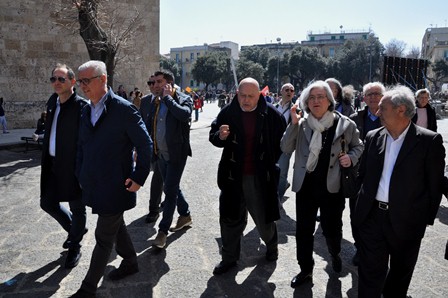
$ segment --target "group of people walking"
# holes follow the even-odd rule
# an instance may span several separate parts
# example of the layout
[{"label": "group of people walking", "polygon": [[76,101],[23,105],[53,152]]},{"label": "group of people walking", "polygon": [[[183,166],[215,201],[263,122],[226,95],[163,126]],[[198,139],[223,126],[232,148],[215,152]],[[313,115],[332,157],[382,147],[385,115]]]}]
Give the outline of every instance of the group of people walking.
[{"label": "group of people walking", "polygon": [[[265,259],[275,263],[279,254],[276,222],[280,217],[281,199],[289,186],[296,195],[296,230],[297,260],[301,271],[290,282],[294,288],[312,279],[314,267],[313,247],[316,218],[319,208],[321,225],[331,257],[331,266],[336,273],[341,272],[342,213],[345,207],[345,198],[341,190],[341,168],[359,167],[358,195],[349,198],[353,232],[359,266],[359,297],[405,297],[411,278],[426,225],[433,224],[443,191],[445,152],[440,135],[415,124],[433,126],[432,115],[424,113],[425,99],[419,100],[416,110],[414,95],[408,88],[400,86],[387,90],[378,82],[366,84],[363,91],[367,107],[357,113],[340,99],[341,85],[336,79],[314,82],[303,90],[297,102],[293,104],[294,86],[288,83],[281,87],[282,100],[276,107],[267,103],[256,80],[247,77],[240,82],[237,93],[229,104],[223,107],[211,125],[209,141],[215,146],[223,149],[218,169],[219,205],[222,259],[213,270],[213,274],[222,275],[236,266],[240,256],[241,239],[250,214],[266,247]],[[78,67],[78,80],[71,68],[63,64],[56,64],[50,79],[54,92],[47,104],[42,160],[41,191],[41,207],[57,221],[69,235],[63,245],[68,251],[65,268],[76,267],[81,257],[81,241],[86,232],[86,205],[98,216],[95,231],[96,242],[88,271],[79,290],[70,297],[95,297],[99,280],[103,277],[113,246],[122,260],[120,265],[107,275],[112,280],[118,280],[139,272],[137,256],[123,217],[124,212],[136,206],[136,192],[144,185],[149,173],[153,170],[147,224],[156,222],[162,209],[162,216],[153,245],[165,249],[168,235],[192,224],[189,205],[180,187],[181,180],[188,156],[192,155],[189,136],[193,103],[191,97],[174,88],[174,76],[169,71],[160,70],[151,75],[147,83],[151,93],[141,99],[139,108],[114,93],[107,85],[107,72],[104,62],[89,61]],[[295,158],[292,185],[287,180],[290,158],[294,154]],[[77,82],[87,99],[80,97],[73,88]],[[426,90],[417,92],[417,98],[430,92]],[[179,213],[176,223],[172,225],[175,210]],[[68,201],[69,211],[62,203]]]}]

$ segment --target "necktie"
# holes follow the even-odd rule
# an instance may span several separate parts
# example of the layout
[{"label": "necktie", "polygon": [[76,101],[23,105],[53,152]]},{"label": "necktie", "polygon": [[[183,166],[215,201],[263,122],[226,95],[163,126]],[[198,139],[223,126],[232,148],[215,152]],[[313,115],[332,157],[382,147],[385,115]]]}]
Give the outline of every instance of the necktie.
[{"label": "necktie", "polygon": [[154,150],[154,154],[157,155],[157,142],[156,135],[157,125],[158,115],[160,107],[160,97],[157,96],[154,100],[155,110],[153,121],[153,125],[152,134],[153,141],[154,147],[153,145]]}]

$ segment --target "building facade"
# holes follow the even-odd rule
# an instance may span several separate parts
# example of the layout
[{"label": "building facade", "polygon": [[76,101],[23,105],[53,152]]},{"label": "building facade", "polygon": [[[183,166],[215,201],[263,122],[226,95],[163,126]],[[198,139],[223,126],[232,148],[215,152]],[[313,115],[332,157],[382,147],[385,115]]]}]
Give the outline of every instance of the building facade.
[{"label": "building facade", "polygon": [[224,41],[219,43],[209,44],[190,46],[179,47],[170,49],[170,59],[173,59],[179,66],[181,70],[181,77],[180,82],[175,82],[183,89],[189,87],[193,89],[202,89],[206,86],[202,83],[197,81],[193,79],[192,70],[194,65],[197,59],[204,56],[208,53],[214,51],[223,51],[225,52],[236,61],[238,58],[238,44],[230,41]]},{"label": "building facade", "polygon": [[[427,28],[423,37],[422,42],[422,49],[421,51],[423,59],[427,59],[430,63],[430,67],[428,69],[428,77],[434,77],[431,67],[436,61],[441,60],[448,62],[448,27],[442,27],[438,28]],[[448,82],[448,78],[445,78],[442,84]]]},{"label": "building facade", "polygon": [[[64,2],[71,4],[71,0],[56,2],[48,0],[36,1],[25,1],[4,0],[0,2],[0,58],[1,63],[0,78],[0,97],[4,97],[9,129],[35,127],[37,120],[44,109],[46,102],[53,91],[49,82],[51,71],[56,63],[64,63],[76,70],[78,66],[89,59],[86,47],[79,33],[79,25],[76,24],[77,12],[76,8],[69,6],[62,14]],[[149,74],[159,68],[159,28],[160,0],[116,0],[109,2],[116,8],[121,6],[122,18],[132,18],[138,11],[142,16],[140,25],[130,41],[131,47],[124,48],[121,54],[122,59],[115,68],[114,89],[116,90],[119,84],[123,84],[128,92],[136,86],[146,92],[146,82]],[[65,22],[74,25],[68,29],[60,24]]]},{"label": "building facade", "polygon": [[308,31],[307,40],[301,42],[301,45],[305,46],[309,46],[318,48],[320,54],[325,57],[334,57],[338,49],[338,48],[342,47],[347,40],[358,40],[360,39],[367,40],[370,34],[370,30],[363,30],[347,32],[342,30],[339,32],[335,32],[313,33],[312,31]]}]

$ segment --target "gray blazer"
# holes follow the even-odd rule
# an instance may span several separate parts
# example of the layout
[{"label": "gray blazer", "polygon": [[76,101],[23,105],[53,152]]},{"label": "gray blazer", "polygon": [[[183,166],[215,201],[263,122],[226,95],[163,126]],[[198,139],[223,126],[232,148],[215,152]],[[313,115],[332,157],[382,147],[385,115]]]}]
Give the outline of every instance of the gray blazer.
[{"label": "gray blazer", "polygon": [[[340,140],[342,135],[344,135],[348,148],[345,148],[347,153],[350,157],[353,165],[357,164],[362,154],[364,146],[362,142],[359,138],[359,133],[354,122],[345,116],[342,115],[338,112],[333,112],[340,117],[337,125],[334,138],[332,144],[330,161],[327,178],[327,188],[330,193],[337,193],[340,188],[341,180],[338,156],[341,151],[341,145]],[[306,118],[300,120],[299,124],[289,124],[285,132],[281,141],[281,150],[286,153],[292,153],[295,149],[295,160],[292,187],[292,191],[297,192],[301,189],[306,172],[306,165],[309,153],[309,146],[312,136],[312,130],[309,126]]]}]

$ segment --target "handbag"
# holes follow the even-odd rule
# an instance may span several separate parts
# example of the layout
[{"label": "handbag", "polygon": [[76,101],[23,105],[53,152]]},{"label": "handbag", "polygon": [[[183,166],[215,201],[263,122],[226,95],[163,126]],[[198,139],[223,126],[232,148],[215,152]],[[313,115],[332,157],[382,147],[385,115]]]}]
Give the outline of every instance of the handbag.
[{"label": "handbag", "polygon": [[[340,192],[342,193],[345,198],[354,196],[358,193],[359,189],[357,182],[359,163],[353,167],[353,163],[350,167],[345,168],[340,166],[341,172],[341,188]],[[346,143],[345,138],[343,133],[340,140],[341,144],[341,151],[340,155],[346,154]]]}]

